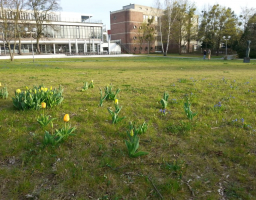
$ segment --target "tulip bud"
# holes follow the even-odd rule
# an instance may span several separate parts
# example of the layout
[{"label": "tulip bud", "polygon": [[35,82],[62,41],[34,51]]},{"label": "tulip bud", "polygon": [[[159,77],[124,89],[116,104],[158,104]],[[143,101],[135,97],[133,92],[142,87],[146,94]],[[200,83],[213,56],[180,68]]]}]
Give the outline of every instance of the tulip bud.
[{"label": "tulip bud", "polygon": [[131,137],[135,136],[134,135],[133,128],[130,132]]},{"label": "tulip bud", "polygon": [[17,94],[21,93],[21,91],[22,90],[18,89],[16,91]]},{"label": "tulip bud", "polygon": [[43,109],[46,108],[46,104],[47,103],[43,102],[42,101],[41,106]]},{"label": "tulip bud", "polygon": [[70,119],[69,114],[65,114],[63,120],[65,121],[63,122],[68,122]]}]

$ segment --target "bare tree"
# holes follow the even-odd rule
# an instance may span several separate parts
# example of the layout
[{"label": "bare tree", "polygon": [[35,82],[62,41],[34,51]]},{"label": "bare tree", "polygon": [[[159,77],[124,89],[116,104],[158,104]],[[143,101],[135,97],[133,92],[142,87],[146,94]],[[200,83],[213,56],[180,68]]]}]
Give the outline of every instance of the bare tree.
[{"label": "bare tree", "polygon": [[1,17],[1,21],[0,25],[2,33],[3,33],[2,38],[4,42],[8,47],[9,52],[10,56],[10,60],[13,61],[14,59],[15,49],[17,42],[18,37],[19,39],[19,28],[18,30],[19,24],[20,14],[23,4],[23,0],[7,0],[9,1],[4,0],[0,0]]},{"label": "bare tree", "polygon": [[164,0],[164,2],[165,3],[161,4],[160,0],[157,0],[156,2],[157,8],[160,10],[158,11],[163,10],[163,15],[160,14],[159,25],[159,30],[161,41],[162,48],[163,54],[165,57],[167,54],[170,42],[170,38],[171,28],[177,17],[178,13],[173,14],[174,9],[178,4],[178,2],[173,0]]},{"label": "bare tree", "polygon": [[256,8],[252,7],[250,8],[246,7],[242,7],[241,12],[241,14],[239,16],[240,20],[240,24],[238,25],[241,25],[243,28],[244,29],[246,28],[248,23],[252,16],[254,16],[256,12]]},{"label": "bare tree", "polygon": [[61,9],[60,5],[59,4],[59,0],[28,0],[27,4],[26,4],[28,9],[32,11],[33,19],[35,21],[36,33],[37,49],[37,51],[40,55],[40,52],[39,41],[42,36],[44,31],[44,26],[42,26],[46,23],[50,24],[50,22],[54,20],[49,17],[49,15],[53,14],[54,11],[57,11]]}]

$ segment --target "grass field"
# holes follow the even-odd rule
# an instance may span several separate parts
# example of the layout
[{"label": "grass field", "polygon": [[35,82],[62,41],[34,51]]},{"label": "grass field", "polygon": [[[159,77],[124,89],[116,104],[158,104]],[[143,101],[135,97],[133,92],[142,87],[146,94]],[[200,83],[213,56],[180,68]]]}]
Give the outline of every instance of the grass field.
[{"label": "grass field", "polygon": [[[90,58],[50,60],[38,60],[34,63],[30,60],[0,61],[0,81],[2,86],[7,86],[10,96],[6,99],[0,99],[0,199],[135,199],[200,199],[205,200],[228,199],[256,199],[256,78],[256,60],[247,65],[239,61],[180,59],[157,57],[135,57],[133,58]],[[69,113],[71,126],[76,128],[73,136],[56,146],[42,144],[44,131],[36,121],[42,110],[29,110],[21,111],[14,108],[12,101],[16,89],[31,88],[42,84],[46,87],[58,88],[60,84],[64,89],[64,100],[60,106],[45,110],[46,114],[56,118],[53,124],[54,130],[63,127],[63,115]],[[149,125],[146,133],[140,135],[139,151],[144,151],[150,154],[135,158],[129,157],[125,142],[128,138],[130,120],[139,125],[145,122]],[[103,106],[99,106],[100,95],[99,88],[104,89],[108,84],[113,84],[113,89],[122,89],[118,95],[119,105],[123,107],[119,115],[127,118],[113,125],[107,108],[114,108],[114,101],[104,101]],[[186,97],[191,104],[191,110],[197,114],[192,120],[188,120],[184,110],[184,104]],[[168,105],[165,114],[161,112],[161,100],[165,91],[169,93]],[[82,92],[83,82],[90,82],[94,80],[94,88]],[[51,133],[53,129],[49,126],[45,128]]]}]

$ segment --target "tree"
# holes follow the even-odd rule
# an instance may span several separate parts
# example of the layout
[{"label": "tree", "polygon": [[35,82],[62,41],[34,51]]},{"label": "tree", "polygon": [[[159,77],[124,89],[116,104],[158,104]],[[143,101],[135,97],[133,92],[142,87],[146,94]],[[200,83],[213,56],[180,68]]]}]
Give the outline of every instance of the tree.
[{"label": "tree", "polygon": [[59,4],[59,0],[28,0],[26,7],[33,12],[33,20],[35,21],[36,33],[37,49],[37,51],[40,55],[40,52],[39,41],[42,36],[44,31],[44,27],[46,27],[42,25],[45,24],[47,22],[50,24],[51,21],[48,16],[54,11],[57,11],[61,9],[60,5]]},{"label": "tree", "polygon": [[178,4],[177,1],[171,0],[164,0],[164,2],[163,7],[159,0],[157,0],[156,5],[157,3],[157,8],[160,10],[164,7],[163,15],[160,14],[159,21],[159,27],[158,31],[160,34],[162,50],[164,56],[168,55],[167,54],[170,41],[170,38],[171,28],[176,19],[178,13],[173,13],[174,9],[177,5]]},{"label": "tree", "polygon": [[154,20],[154,17],[150,18],[152,19],[148,19],[148,22],[143,24],[142,26],[143,32],[143,37],[144,41],[146,41],[148,45],[147,49],[148,51],[148,53],[149,55],[151,43],[155,40],[155,25],[153,24]]},{"label": "tree", "polygon": [[186,3],[185,3],[181,2],[183,3],[177,4],[177,6],[173,8],[173,10],[172,14],[175,15],[176,15],[176,19],[173,23],[171,27],[171,35],[170,35],[172,40],[178,44],[178,51],[180,55],[181,53],[182,41],[185,41],[185,35],[186,29],[185,31],[186,16],[185,11],[186,13]]},{"label": "tree", "polygon": [[10,60],[13,61],[14,59],[15,49],[17,42],[18,37],[19,39],[19,25],[20,13],[24,4],[24,0],[7,0],[9,1],[4,0],[0,0],[1,18],[1,22],[0,24],[3,35],[3,39],[4,43],[6,43],[8,47],[10,56]]},{"label": "tree", "polygon": [[250,55],[248,55],[252,58],[256,58],[256,37],[255,39],[256,31],[256,13],[252,14],[254,15],[249,16],[249,18],[246,22],[242,24],[244,28],[243,33],[240,38],[234,46],[234,47],[238,54],[241,58],[245,57],[245,54],[247,46],[247,41],[250,40],[251,42],[251,48]]},{"label": "tree", "polygon": [[194,17],[196,9],[194,4],[191,5],[187,7],[189,8],[187,9],[185,15],[186,21],[185,26],[186,32],[187,48],[188,48],[187,51],[189,54],[190,50],[190,44],[191,40],[195,39],[197,35],[197,26],[194,25],[197,25],[197,22],[195,22]]},{"label": "tree", "polygon": [[[222,7],[218,4],[217,4],[213,6],[212,6],[208,12],[206,11],[202,11],[203,14],[201,23],[199,29],[199,38],[202,42],[206,44],[206,48],[208,44],[210,46],[208,47],[215,49],[217,53],[218,56],[221,42],[224,42],[223,37],[224,36],[231,36],[231,38],[233,38],[236,37],[237,33],[237,27],[238,21],[236,16],[233,11],[229,8]],[[231,44],[232,40],[230,41],[229,41]]]}]

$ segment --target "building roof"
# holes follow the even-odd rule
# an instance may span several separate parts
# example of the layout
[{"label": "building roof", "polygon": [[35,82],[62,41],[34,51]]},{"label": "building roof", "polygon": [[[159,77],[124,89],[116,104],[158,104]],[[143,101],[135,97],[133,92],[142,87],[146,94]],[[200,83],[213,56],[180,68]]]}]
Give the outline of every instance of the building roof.
[{"label": "building roof", "polygon": [[128,4],[130,5],[123,6],[123,9],[115,11],[110,12],[113,13],[115,13],[124,11],[125,10],[131,10],[141,12],[146,15],[158,15],[162,14],[163,10],[147,6],[136,4]]}]

